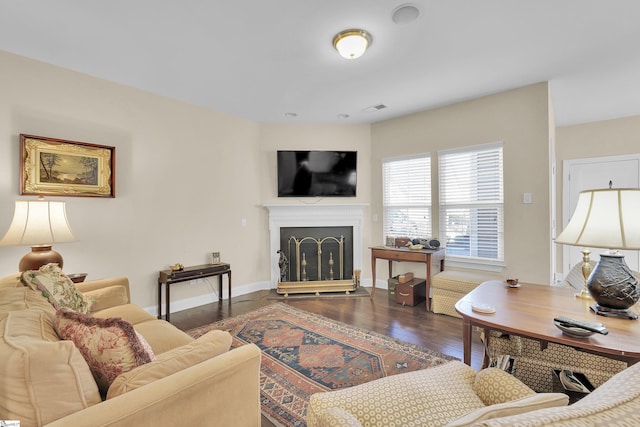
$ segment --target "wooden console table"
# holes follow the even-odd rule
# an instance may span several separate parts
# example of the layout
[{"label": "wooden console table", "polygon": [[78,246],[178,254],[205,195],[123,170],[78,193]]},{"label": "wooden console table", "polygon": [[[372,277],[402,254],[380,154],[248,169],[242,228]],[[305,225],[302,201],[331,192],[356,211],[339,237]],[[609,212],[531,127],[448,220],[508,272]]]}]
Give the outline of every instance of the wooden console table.
[{"label": "wooden console table", "polygon": [[170,288],[172,284],[209,277],[218,276],[218,302],[222,305],[222,299],[223,275],[227,274],[228,280],[229,305],[231,302],[231,273],[230,264],[221,264],[208,264],[190,267],[186,267],[182,270],[177,271],[171,270],[166,270],[160,271],[158,279],[158,318],[162,319],[162,285],[166,285],[166,320],[170,322]]},{"label": "wooden console table", "polygon": [[397,248],[384,246],[378,246],[374,247],[370,247],[371,251],[372,271],[372,289],[371,296],[375,295],[376,277],[376,259],[384,259],[388,260],[388,266],[389,278],[392,278],[392,265],[393,261],[402,262],[417,262],[426,264],[426,310],[430,312],[430,297],[429,299],[431,284],[431,266],[432,262],[440,262],[440,271],[444,271],[445,250],[442,248],[434,249],[411,250],[404,247]]},{"label": "wooden console table", "polygon": [[[456,310],[463,318],[464,363],[471,364],[472,326],[484,327],[485,331],[494,330],[538,340],[543,343],[550,342],[569,346],[584,351],[627,362],[630,365],[640,361],[640,327],[637,320],[620,319],[595,315],[589,308],[592,301],[576,298],[574,289],[532,284],[523,284],[518,288],[510,288],[503,282],[495,280],[484,282],[457,302],[455,306]],[[566,335],[554,325],[553,318],[563,316],[582,321],[595,321],[603,323],[609,331],[608,335],[595,334],[585,338],[576,338]],[[495,308],[495,313],[484,314],[472,310],[472,304],[489,304]],[[487,332],[484,337],[490,337]]]}]

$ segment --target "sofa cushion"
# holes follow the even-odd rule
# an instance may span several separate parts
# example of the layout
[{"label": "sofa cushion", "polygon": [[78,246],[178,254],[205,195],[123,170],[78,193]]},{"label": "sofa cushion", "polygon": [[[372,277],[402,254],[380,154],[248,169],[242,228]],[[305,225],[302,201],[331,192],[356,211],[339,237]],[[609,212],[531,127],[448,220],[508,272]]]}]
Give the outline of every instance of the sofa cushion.
[{"label": "sofa cushion", "polygon": [[135,304],[124,304],[126,305],[115,306],[91,313],[96,317],[105,318],[119,317],[128,322],[134,325],[144,322],[156,320],[157,318]]},{"label": "sofa cushion", "polygon": [[512,375],[500,369],[494,368],[487,368],[477,373],[474,383],[474,390],[476,394],[483,402],[487,406],[511,401],[531,395],[535,394],[534,391]]},{"label": "sofa cushion", "polygon": [[47,300],[38,292],[23,286],[18,287],[0,288],[0,317],[7,314],[12,311],[30,309],[36,309],[50,313],[54,316],[55,310]]},{"label": "sofa cushion", "polygon": [[102,393],[106,393],[113,380],[119,375],[143,364],[151,362],[155,357],[147,343],[135,331],[131,324],[119,318],[113,318],[103,319],[65,309],[61,309],[56,313],[55,328],[61,338],[73,341],[87,362]]},{"label": "sofa cushion", "polygon": [[176,349],[161,354],[152,362],[138,367],[117,377],[110,386],[107,395],[107,399],[112,398],[138,388],[154,381],[171,375],[184,369],[210,359],[228,351],[231,345],[232,339],[231,335],[225,331],[213,330],[193,341]]},{"label": "sofa cushion", "polygon": [[41,267],[39,270],[29,270],[22,273],[21,280],[24,285],[41,292],[45,296],[55,309],[66,308],[83,313],[88,313],[94,301],[80,293],[73,283],[56,264],[51,263]]},{"label": "sofa cushion", "polygon": [[21,279],[20,281],[21,273],[14,273],[0,278],[0,289],[2,288],[17,287],[22,286]]},{"label": "sofa cushion", "polygon": [[146,339],[153,349],[154,353],[158,355],[187,344],[193,341],[192,337],[177,328],[168,322],[159,319],[156,319],[145,322],[134,324],[135,329]]},{"label": "sofa cushion", "polygon": [[3,419],[19,419],[24,426],[38,426],[43,425],[101,402],[101,398],[96,384],[86,362],[76,347],[69,341],[60,341],[55,332],[53,325],[53,314],[39,309],[25,309],[12,311],[0,317],[0,414]]},{"label": "sofa cushion", "polygon": [[110,307],[114,307],[128,304],[128,296],[127,289],[123,286],[109,286],[104,288],[83,292],[85,296],[95,301],[95,302],[91,308],[91,312],[94,312],[106,309]]},{"label": "sofa cushion", "polygon": [[542,393],[535,394],[508,402],[496,404],[480,408],[454,421],[447,424],[446,427],[469,427],[480,421],[520,414],[551,407],[564,406],[568,405],[568,396],[562,393]]}]

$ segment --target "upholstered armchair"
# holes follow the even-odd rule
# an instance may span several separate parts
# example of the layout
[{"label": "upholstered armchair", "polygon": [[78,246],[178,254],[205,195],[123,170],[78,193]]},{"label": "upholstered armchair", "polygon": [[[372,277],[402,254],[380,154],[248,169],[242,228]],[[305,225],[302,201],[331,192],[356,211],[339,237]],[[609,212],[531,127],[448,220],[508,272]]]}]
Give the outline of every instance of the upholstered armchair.
[{"label": "upholstered armchair", "polygon": [[557,393],[536,393],[517,379],[502,370],[491,368],[478,372],[459,361],[454,361],[433,368],[390,376],[350,388],[311,395],[307,413],[307,426],[312,427],[349,426],[379,426],[383,427],[398,426],[442,426],[457,427],[466,426],[486,419],[511,415],[548,407],[568,405],[568,396]]}]

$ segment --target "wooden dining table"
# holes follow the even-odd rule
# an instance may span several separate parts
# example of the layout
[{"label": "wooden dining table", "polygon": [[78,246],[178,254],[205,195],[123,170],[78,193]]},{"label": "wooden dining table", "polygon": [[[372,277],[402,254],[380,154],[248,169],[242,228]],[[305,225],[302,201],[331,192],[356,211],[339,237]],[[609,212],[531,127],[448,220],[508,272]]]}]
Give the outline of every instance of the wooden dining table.
[{"label": "wooden dining table", "polygon": [[[471,364],[472,328],[475,326],[484,328],[486,332],[493,330],[534,339],[544,344],[550,342],[569,346],[587,352],[626,362],[630,365],[640,361],[640,323],[636,320],[606,317],[595,314],[589,307],[595,301],[574,297],[575,289],[536,284],[519,283],[519,287],[509,287],[504,281],[492,280],[484,282],[457,302],[454,309],[463,317],[463,327],[464,363]],[[554,318],[562,316],[577,320],[603,323],[610,332],[606,335],[596,333],[588,337],[580,338],[564,334],[554,323]],[[495,313],[485,313],[474,310],[473,306],[481,309],[494,308]],[[489,334],[485,333],[485,338],[489,339]]]}]

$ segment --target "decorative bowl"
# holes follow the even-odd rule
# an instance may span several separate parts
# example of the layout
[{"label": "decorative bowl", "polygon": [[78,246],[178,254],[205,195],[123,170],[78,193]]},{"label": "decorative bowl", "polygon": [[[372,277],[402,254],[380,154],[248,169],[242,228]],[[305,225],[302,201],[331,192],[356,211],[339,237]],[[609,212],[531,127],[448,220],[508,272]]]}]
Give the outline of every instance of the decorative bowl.
[{"label": "decorative bowl", "polygon": [[558,328],[564,333],[572,337],[581,338],[589,337],[595,333],[595,332],[584,329],[577,327],[568,326],[557,321],[554,321],[554,325]]}]

